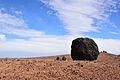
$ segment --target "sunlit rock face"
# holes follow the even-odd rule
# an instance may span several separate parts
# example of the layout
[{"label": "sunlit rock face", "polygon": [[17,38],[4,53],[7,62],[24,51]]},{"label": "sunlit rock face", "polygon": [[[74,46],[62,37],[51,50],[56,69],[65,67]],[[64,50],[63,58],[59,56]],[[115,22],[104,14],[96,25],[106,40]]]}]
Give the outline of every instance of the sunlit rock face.
[{"label": "sunlit rock face", "polygon": [[96,60],[99,54],[99,50],[97,44],[94,42],[95,41],[89,38],[78,38],[72,41],[71,50],[71,56],[73,60],[88,60],[93,61],[91,60]]}]

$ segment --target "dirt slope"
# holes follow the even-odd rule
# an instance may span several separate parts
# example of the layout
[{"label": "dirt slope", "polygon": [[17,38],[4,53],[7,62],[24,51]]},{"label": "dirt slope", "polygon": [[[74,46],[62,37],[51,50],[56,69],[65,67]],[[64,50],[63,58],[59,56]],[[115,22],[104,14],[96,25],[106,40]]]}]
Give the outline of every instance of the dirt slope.
[{"label": "dirt slope", "polygon": [[120,80],[120,56],[118,56],[106,53],[101,53],[96,61],[72,61],[70,55],[66,55],[67,61],[57,61],[55,60],[57,56],[46,57],[38,58],[40,57],[32,58],[16,58],[12,59],[8,58],[1,58],[0,61],[0,80]]}]

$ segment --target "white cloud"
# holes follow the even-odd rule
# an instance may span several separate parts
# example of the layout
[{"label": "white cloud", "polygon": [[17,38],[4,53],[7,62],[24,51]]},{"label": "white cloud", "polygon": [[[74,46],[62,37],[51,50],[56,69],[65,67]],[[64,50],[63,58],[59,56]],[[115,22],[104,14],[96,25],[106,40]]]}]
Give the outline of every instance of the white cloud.
[{"label": "white cloud", "polygon": [[20,15],[22,14],[22,11],[15,11],[15,14]]},{"label": "white cloud", "polygon": [[0,12],[0,33],[4,33],[11,34],[23,37],[36,37],[40,36],[44,34],[44,32],[35,30],[34,29],[30,29],[27,25],[23,19],[17,18],[17,17],[6,13]]},{"label": "white cloud", "polygon": [[22,37],[39,37],[43,35],[45,33],[43,32],[32,29],[27,28],[25,29],[21,29],[12,27],[8,25],[7,28],[5,24],[5,26],[2,26],[5,28],[1,28],[0,32],[3,33],[7,34],[11,34],[16,35]]},{"label": "white cloud", "polygon": [[20,29],[21,26],[25,27],[26,25],[24,21],[24,20],[18,18],[12,15],[6,13],[0,12],[0,23],[2,24],[6,24],[19,27]]},{"label": "white cloud", "polygon": [[5,41],[6,40],[6,36],[2,34],[0,34],[0,41]]},{"label": "white cloud", "polygon": [[20,16],[21,15],[23,14],[22,10],[16,10],[18,9],[14,7],[10,7],[10,9],[8,9],[12,12],[10,13],[15,13],[15,14]]},{"label": "white cloud", "polygon": [[120,1],[116,0],[117,1],[113,0],[39,0],[44,3],[48,6],[49,6],[54,10],[56,10],[58,14],[57,15],[64,24],[66,29],[72,34],[76,34],[85,32],[89,32],[93,31],[96,32],[100,31],[101,26],[96,26],[92,25],[96,22],[93,20],[99,20],[105,22],[109,16],[110,16],[112,12],[116,12],[117,11],[118,3],[120,3]]},{"label": "white cloud", "polygon": [[[34,38],[33,38],[29,40],[20,40],[22,39],[18,40],[20,39],[9,41],[0,41],[0,54],[5,53],[7,53],[4,55],[9,56],[15,54],[16,54],[18,55],[14,57],[18,57],[23,55],[21,54],[26,55],[26,54],[29,56],[25,56],[23,57],[34,56],[41,56],[56,55],[65,54],[69,54],[67,53],[71,50],[69,49],[70,47],[70,42],[71,42],[70,38],[66,36],[67,37],[63,36],[59,37],[55,36],[56,37],[48,36],[44,36],[46,37]],[[13,45],[11,46],[8,45]]]},{"label": "white cloud", "polygon": [[97,43],[100,49],[101,50],[105,50],[113,54],[120,54],[120,50],[119,52],[120,48],[119,45],[120,47],[120,39],[103,39],[97,38],[99,39],[95,39],[95,40]]},{"label": "white cloud", "polygon": [[119,34],[119,33],[111,31],[108,33],[115,35]]}]

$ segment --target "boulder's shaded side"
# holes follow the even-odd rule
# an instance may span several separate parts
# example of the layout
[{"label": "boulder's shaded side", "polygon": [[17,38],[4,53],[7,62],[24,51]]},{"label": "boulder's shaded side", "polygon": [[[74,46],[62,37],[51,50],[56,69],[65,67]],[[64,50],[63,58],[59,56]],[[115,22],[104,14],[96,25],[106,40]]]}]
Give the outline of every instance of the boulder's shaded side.
[{"label": "boulder's shaded side", "polygon": [[93,60],[96,60],[99,54],[98,46],[97,45],[94,41],[95,40],[93,40],[89,38],[78,38],[72,41],[71,50],[71,56],[73,60],[91,60],[89,61]]}]

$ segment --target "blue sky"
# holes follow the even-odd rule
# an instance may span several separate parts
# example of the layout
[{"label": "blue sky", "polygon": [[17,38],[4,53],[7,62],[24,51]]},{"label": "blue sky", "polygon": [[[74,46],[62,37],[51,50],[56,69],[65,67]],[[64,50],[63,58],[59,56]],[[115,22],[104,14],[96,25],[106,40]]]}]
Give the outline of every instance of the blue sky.
[{"label": "blue sky", "polygon": [[0,53],[0,57],[23,57],[42,56],[57,55],[66,54],[70,53],[70,49],[71,41],[76,38],[79,37],[89,37],[94,39],[98,45],[100,49],[98,50],[106,50],[111,53],[116,54],[120,54],[120,32],[119,27],[120,29],[120,22],[119,24],[120,18],[120,0],[74,0],[76,1],[70,0],[0,0]]},{"label": "blue sky", "polygon": [[[55,11],[51,9],[50,8],[45,6],[44,4],[37,0],[24,0],[20,1],[14,0],[1,0],[0,3],[2,3],[0,7],[3,8],[5,8],[5,11],[2,11],[12,15],[16,16],[16,17],[24,19],[25,23],[30,27],[28,28],[31,28],[43,31],[47,34],[51,34],[54,35],[52,34],[60,35],[64,35],[66,33],[63,27],[62,21],[61,23],[58,18],[57,16],[56,18]],[[15,10],[16,11],[21,12],[21,14],[16,14]],[[52,30],[55,29],[54,31]],[[52,14],[49,14],[50,13]]]}]

